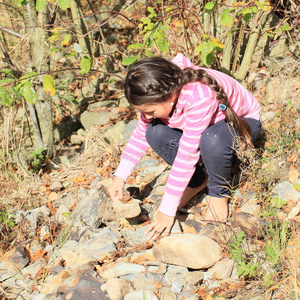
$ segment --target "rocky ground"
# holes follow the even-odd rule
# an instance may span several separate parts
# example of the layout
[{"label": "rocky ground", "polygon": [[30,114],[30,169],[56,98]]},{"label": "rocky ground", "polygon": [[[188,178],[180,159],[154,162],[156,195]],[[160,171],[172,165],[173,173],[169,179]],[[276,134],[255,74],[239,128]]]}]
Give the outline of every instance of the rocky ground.
[{"label": "rocky ground", "polygon": [[[278,271],[266,264],[264,259],[258,260],[262,263],[250,281],[240,273],[240,266],[230,248],[230,243],[235,243],[243,230],[245,238],[241,247],[249,256],[258,253],[255,257],[263,257],[262,246],[268,219],[261,217],[265,211],[263,199],[269,199],[279,211],[276,215],[279,219],[299,223],[300,201],[300,186],[298,162],[299,149],[289,157],[292,166],[287,173],[283,173],[280,180],[265,183],[266,196],[249,184],[254,181],[249,178],[234,190],[234,196],[230,203],[230,219],[225,223],[212,223],[206,224],[201,221],[201,215],[209,206],[205,191],[196,196],[186,208],[180,210],[170,235],[155,242],[146,242],[144,232],[154,215],[163,194],[169,167],[150,150],[138,165],[125,186],[131,196],[122,201],[112,201],[107,194],[107,188],[111,182],[111,176],[118,163],[121,151],[136,123],[136,113],[130,110],[125,99],[121,97],[118,103],[114,100],[91,103],[79,119],[82,126],[70,139],[72,147],[62,148],[58,157],[47,164],[42,173],[29,181],[24,182],[22,188],[12,196],[16,199],[32,201],[30,209],[20,206],[10,211],[10,215],[23,238],[19,237],[14,240],[0,261],[0,299],[30,299],[34,300],[67,299],[97,299],[124,300],[157,299],[163,300],[222,299],[294,299],[289,285],[281,278],[276,285],[262,285],[259,274],[267,271],[271,274]],[[299,86],[297,78],[270,78],[263,70],[254,76],[251,85],[255,94],[262,104],[262,120],[265,127],[274,126],[278,105],[287,105],[292,99],[299,110]],[[294,267],[296,287],[299,276],[299,256],[284,257]],[[280,172],[283,163],[279,161],[274,165],[267,160],[261,168]],[[299,253],[300,245],[296,243],[289,245],[289,253]],[[69,123],[57,128],[56,135],[62,135],[64,128],[69,128]]]}]

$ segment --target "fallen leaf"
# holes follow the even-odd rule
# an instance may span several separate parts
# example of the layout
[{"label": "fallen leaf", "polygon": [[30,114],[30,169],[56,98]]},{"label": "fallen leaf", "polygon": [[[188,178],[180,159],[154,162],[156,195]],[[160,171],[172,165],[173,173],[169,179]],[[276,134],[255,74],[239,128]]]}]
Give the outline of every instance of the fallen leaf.
[{"label": "fallen leaf", "polygon": [[294,164],[291,164],[290,169],[288,176],[289,177],[289,181],[293,183],[297,178],[298,180],[299,174]]}]

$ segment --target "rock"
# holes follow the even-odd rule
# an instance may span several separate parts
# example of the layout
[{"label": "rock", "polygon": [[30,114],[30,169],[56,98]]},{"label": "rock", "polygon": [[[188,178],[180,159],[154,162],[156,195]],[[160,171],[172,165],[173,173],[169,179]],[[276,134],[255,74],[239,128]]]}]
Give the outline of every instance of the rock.
[{"label": "rock", "polygon": [[220,245],[227,245],[227,244],[235,235],[240,230],[231,227],[225,224],[219,223],[209,223],[202,227],[200,234],[205,235],[209,237],[215,241]]},{"label": "rock", "polygon": [[126,125],[125,121],[119,121],[113,126],[106,130],[104,134],[104,138],[107,140],[110,145],[115,145],[120,144],[123,140],[124,133]]},{"label": "rock", "polygon": [[240,210],[241,210],[241,212],[252,214],[256,216],[259,216],[260,214],[260,207],[257,203],[257,195],[253,192],[249,192],[251,193],[247,193],[243,200]]},{"label": "rock", "polygon": [[[272,195],[273,197],[277,197],[280,199],[287,201],[287,200],[291,200],[296,203],[300,198],[300,192],[296,190],[296,189],[293,184],[287,181],[286,181],[279,183],[274,187],[272,191]],[[294,183],[298,183],[299,179],[297,182]]]},{"label": "rock", "polygon": [[29,262],[29,260],[25,253],[25,248],[20,245],[6,253],[5,254],[3,258],[1,258],[0,265],[0,281],[3,281],[13,276],[18,273],[18,270],[22,270]]},{"label": "rock", "polygon": [[162,284],[165,286],[171,287],[172,283],[176,281],[182,281],[186,279],[184,279],[188,274],[188,268],[183,266],[173,265],[168,265],[167,270],[167,271],[165,274],[165,275],[162,280]]},{"label": "rock", "polygon": [[137,290],[128,294],[124,297],[124,300],[139,300],[143,299],[150,300],[159,300],[157,296],[152,292],[147,290]]},{"label": "rock", "polygon": [[208,237],[203,235],[197,234],[186,233],[182,234],[176,234],[160,239],[154,247],[153,252],[154,256],[160,261],[167,263],[184,266],[194,269],[200,269],[209,267],[221,259],[221,249],[219,245],[214,241]]},{"label": "rock", "polygon": [[177,295],[177,299],[182,300],[199,300],[199,297],[191,291],[189,290],[181,292]]},{"label": "rock", "polygon": [[114,265],[114,266],[107,269],[100,274],[101,277],[107,280],[116,277],[118,277],[129,274],[134,274],[145,271],[145,267],[137,264],[131,263],[121,262]]},{"label": "rock", "polygon": [[133,282],[134,288],[137,290],[142,289],[149,290],[155,292],[156,290],[155,282],[161,282],[163,275],[156,273],[144,272],[146,273],[139,273],[134,277]]},{"label": "rock", "polygon": [[112,201],[113,203],[113,208],[116,213],[122,218],[129,218],[127,219],[133,218],[139,215],[140,215],[141,211],[140,203],[141,201],[137,199],[133,198],[128,202],[121,202],[120,200],[116,199]]},{"label": "rock", "polygon": [[261,219],[258,218],[253,215],[246,213],[241,212],[234,215],[233,216],[231,220],[231,225],[234,227],[239,227],[248,234],[252,236],[257,235],[257,236],[261,236],[263,232],[263,227],[265,226],[265,222]]},{"label": "rock", "polygon": [[176,294],[169,288],[165,287],[163,287],[160,292],[160,300],[176,300],[177,298]]},{"label": "rock", "polygon": [[175,293],[177,294],[181,292],[183,288],[183,284],[181,282],[177,281],[176,281],[172,283],[171,290]]},{"label": "rock", "polygon": [[228,258],[226,258],[224,259],[219,261],[212,267],[207,271],[211,273],[212,273],[214,278],[216,278],[220,280],[229,278],[231,275],[234,265],[234,261]]},{"label": "rock", "polygon": [[73,217],[77,219],[80,218],[80,221],[89,226],[96,228],[100,226],[103,222],[108,221],[115,220],[115,218],[112,207],[110,198],[102,186],[97,193],[92,195],[84,200],[84,202],[78,204],[73,213],[71,218]]},{"label": "rock", "polygon": [[56,212],[55,217],[56,221],[61,224],[66,223],[70,217],[71,213],[68,209],[69,208],[65,207],[62,203],[62,205],[60,205]]},{"label": "rock", "polygon": [[54,255],[58,255],[58,259],[63,259],[68,267],[73,269],[77,267],[91,262],[96,261],[109,252],[117,250],[115,245],[118,241],[118,237],[112,231],[108,229],[102,229],[102,232],[98,233],[96,236],[84,243],[78,243],[77,241],[71,240],[66,241],[61,247]]},{"label": "rock", "polygon": [[96,276],[96,273],[91,270],[87,272],[81,272],[76,276],[71,277],[64,281],[64,282],[57,290],[57,294],[61,296],[62,299],[79,300],[85,299],[92,300],[112,300],[108,296],[107,292],[101,290],[101,286],[105,283],[103,280]]},{"label": "rock", "polygon": [[129,281],[125,279],[119,278],[111,278],[113,279],[109,279],[106,283],[106,289],[110,300],[122,300],[124,299],[124,295],[128,294],[132,289]]},{"label": "rock", "polygon": [[131,136],[131,135],[133,131],[137,125],[138,124],[138,120],[133,120],[129,122],[126,126],[124,130],[123,141],[123,142],[127,142]]},{"label": "rock", "polygon": [[90,129],[96,125],[103,125],[109,122],[110,118],[115,119],[115,116],[110,112],[101,111],[99,112],[94,112],[86,111],[82,113],[80,117],[80,120],[85,130],[89,130]]}]

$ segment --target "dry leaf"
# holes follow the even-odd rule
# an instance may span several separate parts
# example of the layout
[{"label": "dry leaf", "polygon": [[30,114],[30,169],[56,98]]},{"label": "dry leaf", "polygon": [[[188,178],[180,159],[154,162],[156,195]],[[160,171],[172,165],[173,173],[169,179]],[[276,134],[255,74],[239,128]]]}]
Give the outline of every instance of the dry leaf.
[{"label": "dry leaf", "polygon": [[293,183],[297,178],[298,180],[299,174],[296,168],[293,164],[291,164],[290,169],[288,176],[289,177],[289,181]]}]

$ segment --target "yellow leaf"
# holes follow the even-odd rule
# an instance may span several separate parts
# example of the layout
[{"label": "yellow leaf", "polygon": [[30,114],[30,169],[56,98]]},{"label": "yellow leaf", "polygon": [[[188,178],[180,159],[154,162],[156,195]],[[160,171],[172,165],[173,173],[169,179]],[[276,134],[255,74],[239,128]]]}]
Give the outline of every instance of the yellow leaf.
[{"label": "yellow leaf", "polygon": [[246,3],[242,2],[236,2],[232,5],[237,6],[242,6],[246,5]]},{"label": "yellow leaf", "polygon": [[43,79],[43,87],[47,95],[48,93],[50,96],[54,96],[56,93],[56,91],[54,86],[55,82],[54,84],[54,79],[49,75],[45,75]]}]

